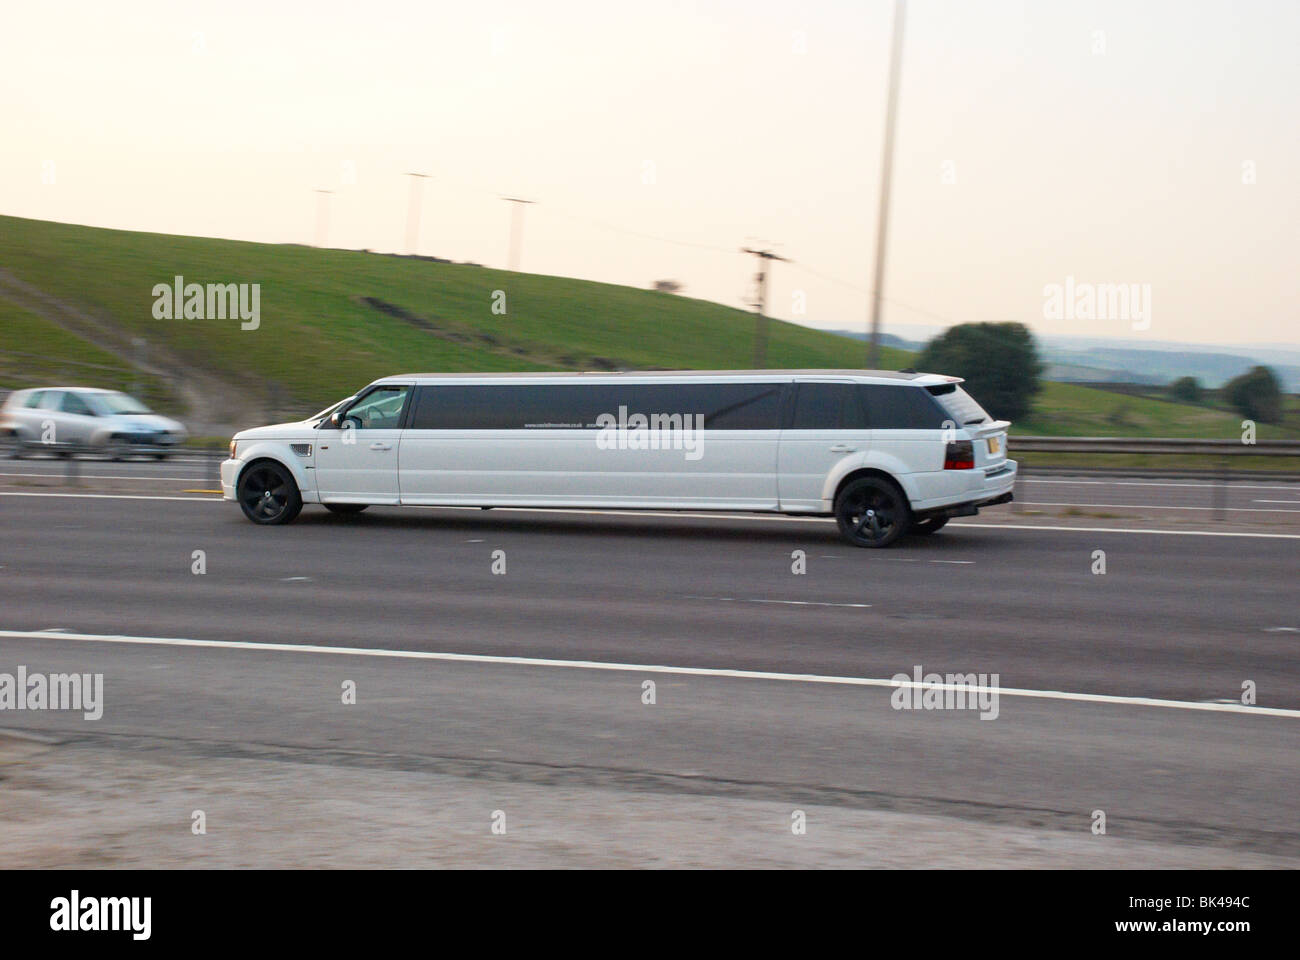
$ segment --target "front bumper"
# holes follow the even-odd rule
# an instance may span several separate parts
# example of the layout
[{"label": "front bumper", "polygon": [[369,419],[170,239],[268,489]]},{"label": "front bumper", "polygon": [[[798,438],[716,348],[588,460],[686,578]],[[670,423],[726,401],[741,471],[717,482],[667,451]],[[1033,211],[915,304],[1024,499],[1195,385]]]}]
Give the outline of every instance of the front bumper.
[{"label": "front bumper", "polygon": [[243,465],[243,461],[234,459],[225,459],[220,466],[220,473],[223,500],[234,501],[236,498],[235,488],[239,472]]}]

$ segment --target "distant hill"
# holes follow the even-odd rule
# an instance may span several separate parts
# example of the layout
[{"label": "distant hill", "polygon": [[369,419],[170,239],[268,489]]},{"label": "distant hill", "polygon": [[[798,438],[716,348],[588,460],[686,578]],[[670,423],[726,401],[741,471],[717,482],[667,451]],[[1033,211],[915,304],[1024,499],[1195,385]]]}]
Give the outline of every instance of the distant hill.
[{"label": "distant hill", "polygon": [[1048,377],[1068,381],[1113,381],[1162,385],[1184,376],[1194,376],[1206,387],[1216,387],[1259,364],[1270,366],[1287,392],[1300,392],[1300,366],[1277,362],[1266,356],[1252,356],[1243,354],[1107,347],[1096,347],[1080,350],[1063,349],[1047,343],[1040,350],[1050,365]]}]

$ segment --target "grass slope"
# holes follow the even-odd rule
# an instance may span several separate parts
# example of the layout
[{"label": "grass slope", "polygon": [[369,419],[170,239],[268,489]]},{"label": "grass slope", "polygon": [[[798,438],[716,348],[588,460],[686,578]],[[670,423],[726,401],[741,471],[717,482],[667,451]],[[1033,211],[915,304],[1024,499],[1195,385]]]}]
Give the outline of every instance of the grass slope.
[{"label": "grass slope", "polygon": [[[649,368],[743,369],[751,365],[753,315],[710,302],[607,284],[359,252],[128,232],[0,216],[0,269],[109,322],[128,338],[137,335],[220,377],[237,389],[299,411],[318,408],[377,377],[399,372]],[[1019,434],[1202,437],[1238,437],[1241,419],[1229,411],[1123,394],[1072,384],[1047,382],[1032,413],[1012,428]],[[0,386],[20,386],[54,378],[117,387],[130,383],[129,363],[0,298]],[[242,332],[237,319],[154,319],[154,284],[170,284],[176,274],[196,283],[260,283],[261,328]],[[844,337],[773,320],[767,354],[770,367],[852,367],[861,364],[864,345]],[[1259,438],[1300,438],[1300,413],[1293,411],[1283,427],[1260,425]],[[881,365],[894,369],[911,365],[916,354],[885,346]],[[495,291],[504,292],[506,314],[493,313]]]},{"label": "grass slope", "polygon": [[[321,406],[381,375],[413,371],[488,371],[623,368],[744,368],[750,365],[754,322],[751,314],[713,303],[620,286],[365,253],[127,232],[0,217],[0,264],[18,278],[113,321],[126,332],[153,341],[254,391],[275,384],[301,404]],[[171,282],[176,274],[193,283],[260,283],[261,329],[241,332],[238,320],[156,320],[152,315],[154,284]],[[774,320],[770,326],[769,365],[775,367],[837,367],[858,365],[863,348],[841,337]],[[885,366],[903,366],[909,354],[889,349],[882,351]],[[506,314],[493,314],[494,291],[504,291]]]}]

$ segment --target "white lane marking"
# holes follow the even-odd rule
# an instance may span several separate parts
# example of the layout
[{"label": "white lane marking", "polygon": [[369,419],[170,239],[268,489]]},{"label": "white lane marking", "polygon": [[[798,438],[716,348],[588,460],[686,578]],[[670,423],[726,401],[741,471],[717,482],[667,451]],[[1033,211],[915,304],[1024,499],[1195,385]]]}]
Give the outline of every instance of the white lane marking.
[{"label": "white lane marking", "polygon": [[[1020,501],[1025,506],[1044,506],[1098,508],[1179,510],[1197,510],[1201,511],[1217,509],[1211,505],[1197,506],[1177,506],[1161,504],[1146,504],[1140,505],[1105,503],[1051,502]],[[1223,507],[1229,512],[1300,513],[1299,510]],[[1298,501],[1253,501],[1257,502],[1284,502],[1300,505]]]},{"label": "white lane marking", "polygon": [[872,604],[856,603],[822,602],[772,599],[743,598],[708,596],[698,596],[688,595],[683,598],[688,599],[711,601],[740,602],[771,604],[860,608],[870,608]]},{"label": "white lane marking", "polygon": [[96,499],[133,500],[206,502],[221,503],[225,502],[218,496],[200,497],[192,497],[145,495],[107,494],[75,493],[45,493],[0,491],[0,496],[21,497],[40,497]]},{"label": "white lane marking", "polygon": [[1277,633],[1285,632],[1289,633],[1300,632],[1300,629],[1292,626],[1278,626],[1272,627],[1264,628],[1264,632]]},{"label": "white lane marking", "polygon": [[953,528],[1028,530],[1060,532],[1120,533],[1133,534],[1201,536],[1300,540],[1300,534],[1282,534],[1226,531],[1173,530],[1146,528],[1095,527],[1052,525],[1001,524],[979,523],[959,523],[953,522],[948,525]]},{"label": "white lane marking", "polygon": [[[1223,531],[1179,530],[1144,528],[1068,526],[998,523],[967,523],[953,522],[948,525],[953,528],[1005,530],[1029,530],[1063,532],[1089,532],[1300,540],[1300,534],[1287,534]],[[636,517],[650,517],[792,522],[835,523],[835,518],[753,514],[743,512],[727,513],[698,513],[670,511],[612,510],[585,510],[574,508],[531,508],[507,507],[494,509],[502,512],[563,513],[579,515],[606,515]],[[228,503],[219,496],[189,497],[146,495],[18,492],[0,491],[0,496],[176,501],[219,503]],[[421,507],[425,509],[459,509],[481,511],[480,507]],[[1094,507],[1105,505],[1089,504]]]},{"label": "white lane marking", "polygon": [[65,640],[119,644],[273,652],[546,667],[583,670],[628,672],[890,688],[928,689],[982,693],[996,693],[1001,696],[1120,705],[1300,718],[1300,710],[1252,706],[1237,703],[1214,703],[1030,689],[919,683],[887,679],[711,668],[472,654],[461,654],[376,648],[372,649],[339,646],[232,641],[0,630],[0,639],[36,639],[46,641]]},{"label": "white lane marking", "polygon": [[[1221,485],[1214,483],[1177,482],[1083,480],[1036,478],[1023,476],[1020,479],[1022,483],[1032,483],[1078,485],[1131,486],[1144,486],[1198,488],[1215,488]],[[1234,481],[1228,481],[1232,489],[1247,490],[1280,490],[1295,491],[1295,485],[1262,485],[1241,483]]]},{"label": "white lane marking", "polygon": [[[98,475],[76,473],[75,478],[83,480],[116,480],[138,482],[169,480],[187,482],[208,481],[213,477],[184,477],[168,475],[148,476]],[[18,477],[31,478],[62,479],[66,478],[66,473],[44,473],[0,472],[0,477]]]},{"label": "white lane marking", "polygon": [[[1021,500],[1022,506],[1063,506],[1086,507],[1090,510],[1095,510],[1099,507],[1112,507],[1116,510],[1213,510],[1217,508],[1207,502],[1205,506],[1170,506],[1165,503],[1061,503],[1039,500]],[[1300,514],[1300,510],[1259,509],[1261,507],[1218,507],[1219,510],[1226,510],[1236,514]],[[1295,503],[1295,501],[1254,501],[1258,503]]]}]

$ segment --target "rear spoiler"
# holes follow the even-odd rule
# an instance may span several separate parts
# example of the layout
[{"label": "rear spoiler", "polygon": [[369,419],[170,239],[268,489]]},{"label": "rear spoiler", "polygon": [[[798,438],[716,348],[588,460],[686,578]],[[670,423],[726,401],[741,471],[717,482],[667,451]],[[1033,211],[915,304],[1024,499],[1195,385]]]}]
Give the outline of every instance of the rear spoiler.
[{"label": "rear spoiler", "polygon": [[1007,431],[1011,424],[1009,421],[1001,420],[996,420],[991,422],[979,424],[972,424],[961,427],[971,433],[973,438],[978,439],[990,436]]}]

